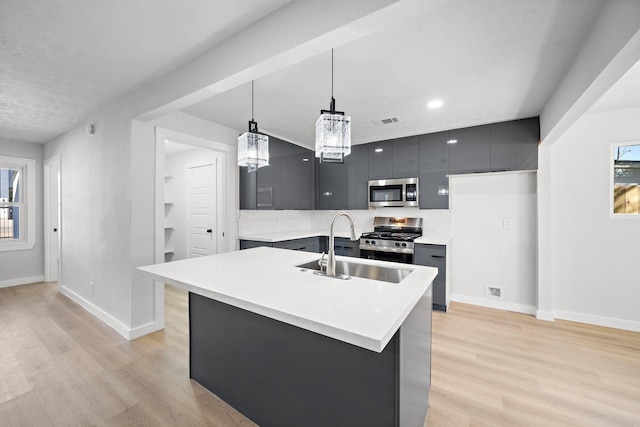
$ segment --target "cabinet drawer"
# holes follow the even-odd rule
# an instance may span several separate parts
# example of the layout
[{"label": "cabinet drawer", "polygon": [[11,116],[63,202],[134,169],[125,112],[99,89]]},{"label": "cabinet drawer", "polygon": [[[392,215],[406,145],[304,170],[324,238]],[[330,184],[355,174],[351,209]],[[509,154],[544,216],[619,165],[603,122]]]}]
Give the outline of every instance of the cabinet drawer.
[{"label": "cabinet drawer", "polygon": [[320,252],[320,247],[319,240],[316,236],[311,238],[307,238],[291,240],[276,242],[273,243],[273,247],[294,250],[313,252]]}]

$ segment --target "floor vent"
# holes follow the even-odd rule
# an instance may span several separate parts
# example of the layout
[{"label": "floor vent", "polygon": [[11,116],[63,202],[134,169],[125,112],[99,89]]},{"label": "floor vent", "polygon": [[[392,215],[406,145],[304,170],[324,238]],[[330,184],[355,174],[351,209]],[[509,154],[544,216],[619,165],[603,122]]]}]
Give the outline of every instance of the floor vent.
[{"label": "floor vent", "polygon": [[485,297],[493,299],[502,299],[502,288],[493,286],[494,285],[488,285],[486,289],[485,296]]}]

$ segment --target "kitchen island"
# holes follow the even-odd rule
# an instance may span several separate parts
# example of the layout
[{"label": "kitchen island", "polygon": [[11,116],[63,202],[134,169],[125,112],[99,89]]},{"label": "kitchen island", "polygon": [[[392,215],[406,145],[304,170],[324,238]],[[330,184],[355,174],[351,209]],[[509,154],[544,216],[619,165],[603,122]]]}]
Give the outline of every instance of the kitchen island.
[{"label": "kitchen island", "polygon": [[323,277],[296,266],[318,259],[318,254],[264,247],[138,268],[141,272],[156,279],[189,291],[190,313],[190,376],[261,426],[365,425],[370,426],[423,426],[427,411],[430,380],[431,333],[431,283],[438,272],[434,268],[346,258],[359,264],[374,264],[412,271],[399,283],[390,283],[356,277],[346,280]]}]

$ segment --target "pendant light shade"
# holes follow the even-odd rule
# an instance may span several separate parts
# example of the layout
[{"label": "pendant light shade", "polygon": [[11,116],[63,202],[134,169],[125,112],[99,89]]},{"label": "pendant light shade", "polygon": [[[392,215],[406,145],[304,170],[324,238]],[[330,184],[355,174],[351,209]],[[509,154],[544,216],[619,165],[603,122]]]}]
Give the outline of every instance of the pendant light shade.
[{"label": "pendant light shade", "polygon": [[254,94],[254,84],[252,80],[252,118],[249,122],[248,131],[238,137],[238,165],[242,167],[248,167],[248,173],[256,171],[259,167],[269,166],[269,140],[267,135],[259,133],[258,128],[258,124],[253,120]]},{"label": "pendant light shade", "polygon": [[351,151],[351,118],[340,111],[336,111],[335,106],[335,100],[333,96],[333,48],[332,51],[332,95],[329,110],[321,110],[321,114],[316,123],[316,149],[315,154],[320,160],[320,162],[343,162],[345,156],[349,155]]}]

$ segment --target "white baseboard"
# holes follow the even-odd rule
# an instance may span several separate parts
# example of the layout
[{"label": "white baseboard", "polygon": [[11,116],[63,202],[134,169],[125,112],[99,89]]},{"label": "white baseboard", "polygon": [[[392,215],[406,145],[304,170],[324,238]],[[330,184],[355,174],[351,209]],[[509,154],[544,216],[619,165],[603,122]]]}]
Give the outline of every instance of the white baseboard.
[{"label": "white baseboard", "polygon": [[132,329],[122,322],[114,317],[83,297],[72,291],[68,288],[66,286],[60,285],[59,289],[61,293],[69,298],[78,304],[90,313],[108,325],[128,340],[132,340],[152,332],[162,329],[165,325],[160,325],[154,322],[138,327]]},{"label": "white baseboard", "polygon": [[560,319],[582,323],[619,329],[632,331],[635,332],[640,332],[640,322],[594,315],[573,312],[560,310],[553,310],[556,319]]},{"label": "white baseboard", "polygon": [[532,315],[536,314],[536,308],[533,306],[509,302],[502,300],[496,300],[480,297],[471,296],[456,294],[451,294],[451,300],[453,301],[492,308]]},{"label": "white baseboard", "polygon": [[545,311],[537,310],[535,314],[537,319],[542,320],[549,321],[553,321],[555,320],[555,316],[554,312],[550,311]]},{"label": "white baseboard", "polygon": [[0,281],[0,288],[10,287],[20,285],[35,283],[44,282],[44,274],[39,276],[34,276],[8,280]]}]

